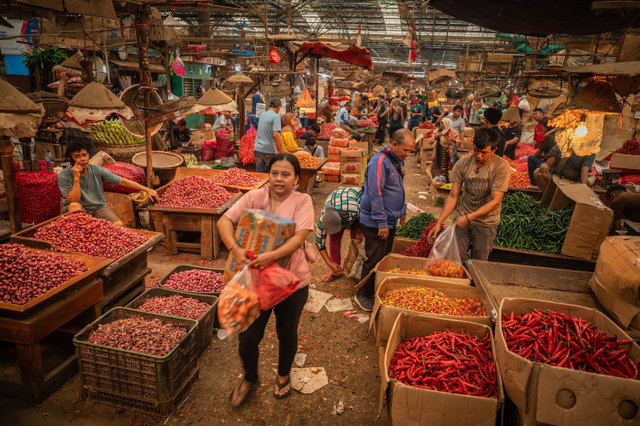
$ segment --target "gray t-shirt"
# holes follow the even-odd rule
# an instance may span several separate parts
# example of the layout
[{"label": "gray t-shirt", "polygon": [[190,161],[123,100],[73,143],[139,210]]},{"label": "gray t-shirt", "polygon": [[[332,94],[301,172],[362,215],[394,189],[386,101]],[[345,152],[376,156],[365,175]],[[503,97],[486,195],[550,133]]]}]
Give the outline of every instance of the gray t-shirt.
[{"label": "gray t-shirt", "polygon": [[316,145],[313,152],[309,150],[308,146],[305,146],[303,149],[304,151],[309,153],[313,155],[314,157],[319,158],[324,158],[324,156],[323,147],[319,145]]},{"label": "gray t-shirt", "polygon": [[[94,211],[107,205],[104,197],[103,182],[114,186],[120,182],[121,177],[116,175],[102,167],[90,164],[85,175],[80,177],[81,198],[79,203],[88,211]],[[69,204],[66,198],[72,190],[74,181],[73,174],[71,170],[72,166],[68,166],[58,174],[58,185],[63,198],[64,207]]]},{"label": "gray t-shirt", "polygon": [[[456,207],[456,217],[464,216],[477,210],[489,202],[493,191],[507,192],[511,171],[508,161],[494,154],[488,165],[478,168],[473,155],[466,156],[456,162],[450,174],[451,183],[460,183],[464,186]],[[499,225],[501,205],[497,208],[484,216],[474,219],[473,223],[483,226],[492,227]]]},{"label": "gray t-shirt", "polygon": [[270,109],[261,115],[259,119],[257,132],[255,140],[254,151],[255,151],[267,154],[276,154],[276,147],[273,135],[273,131],[281,131],[281,117],[273,110]]},{"label": "gray t-shirt", "polygon": [[453,118],[453,113],[449,113],[447,117],[448,118],[452,119],[452,123],[451,128],[455,131],[459,132],[464,132],[465,128],[465,124],[464,120],[461,116],[457,118]]}]

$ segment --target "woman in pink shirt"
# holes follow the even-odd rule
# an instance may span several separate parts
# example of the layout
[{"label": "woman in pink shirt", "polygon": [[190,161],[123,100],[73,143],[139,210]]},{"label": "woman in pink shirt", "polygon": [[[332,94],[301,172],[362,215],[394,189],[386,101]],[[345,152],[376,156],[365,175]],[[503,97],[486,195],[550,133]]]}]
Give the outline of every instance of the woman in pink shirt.
[{"label": "woman in pink shirt", "polygon": [[[269,175],[269,186],[246,193],[218,222],[218,227],[222,240],[229,250],[242,264],[249,263],[253,266],[263,268],[282,258],[287,258],[283,266],[300,278],[300,284],[296,292],[269,310],[262,311],[260,317],[245,331],[239,334],[239,352],[243,363],[245,374],[242,382],[237,385],[230,396],[232,406],[237,407],[243,404],[258,384],[258,364],[259,344],[263,337],[265,328],[273,310],[275,314],[277,334],[279,341],[279,361],[274,396],[279,399],[289,396],[291,392],[290,373],[297,347],[297,330],[300,316],[308,296],[308,286],[311,276],[310,268],[303,248],[303,244],[307,236],[314,228],[314,214],[311,196],[295,191],[300,175],[300,165],[294,154],[280,153],[271,158],[267,171]],[[258,255],[254,261],[250,262],[243,249],[239,247],[234,234],[234,229],[244,209],[263,209],[296,223],[295,234],[276,250]]]}]

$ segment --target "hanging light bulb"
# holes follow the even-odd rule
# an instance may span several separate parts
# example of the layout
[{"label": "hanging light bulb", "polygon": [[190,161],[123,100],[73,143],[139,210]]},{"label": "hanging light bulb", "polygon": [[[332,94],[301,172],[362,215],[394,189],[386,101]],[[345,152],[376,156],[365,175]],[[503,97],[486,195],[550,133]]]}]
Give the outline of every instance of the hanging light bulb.
[{"label": "hanging light bulb", "polygon": [[579,126],[576,128],[575,132],[576,136],[577,136],[581,137],[586,135],[588,132],[588,130],[584,122],[581,122]]}]

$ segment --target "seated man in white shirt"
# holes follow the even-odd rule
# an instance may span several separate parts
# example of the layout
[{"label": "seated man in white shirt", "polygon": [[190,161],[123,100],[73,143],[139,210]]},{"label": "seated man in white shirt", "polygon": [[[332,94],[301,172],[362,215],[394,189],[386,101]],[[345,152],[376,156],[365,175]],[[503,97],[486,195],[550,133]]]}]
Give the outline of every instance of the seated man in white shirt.
[{"label": "seated man in white shirt", "polygon": [[232,130],[231,114],[228,112],[224,112],[224,113],[219,115],[215,121],[213,127],[213,131],[217,133],[220,130]]}]

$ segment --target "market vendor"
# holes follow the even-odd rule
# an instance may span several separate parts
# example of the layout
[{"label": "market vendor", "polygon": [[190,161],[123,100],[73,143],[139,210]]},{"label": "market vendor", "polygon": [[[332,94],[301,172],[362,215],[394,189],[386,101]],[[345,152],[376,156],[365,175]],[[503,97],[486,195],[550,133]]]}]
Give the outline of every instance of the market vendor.
[{"label": "market vendor", "polygon": [[640,193],[629,192],[625,186],[618,184],[613,184],[606,190],[607,198],[614,213],[613,224],[609,234],[614,235],[616,230],[622,229],[622,220],[625,219],[631,221],[640,223]]},{"label": "market vendor", "polygon": [[226,111],[221,114],[219,114],[214,123],[212,128],[215,133],[221,130],[228,131],[234,130],[231,119],[231,113]]},{"label": "market vendor", "polygon": [[173,128],[172,133],[172,137],[174,141],[178,141],[184,145],[190,142],[192,135],[191,130],[186,127],[186,119],[182,119],[178,122],[178,126]]},{"label": "market vendor", "polygon": [[418,101],[417,96],[414,95],[412,98],[412,104],[409,111],[409,116],[410,116],[408,125],[408,129],[411,130],[416,127],[420,126],[422,120],[423,110],[422,105]]},{"label": "market vendor", "polygon": [[550,129],[548,126],[548,119],[542,119],[539,124],[542,128],[545,136],[543,141],[537,148],[534,154],[529,155],[527,159],[528,167],[528,172],[531,186],[535,186],[536,182],[534,177],[534,173],[546,160],[550,150],[556,145],[555,138],[555,129]]},{"label": "market vendor", "polygon": [[300,139],[307,141],[311,139],[315,140],[320,133],[320,127],[316,124],[312,124],[306,128],[306,132],[301,135]]},{"label": "market vendor", "polygon": [[84,145],[78,142],[69,144],[66,152],[71,164],[58,174],[58,185],[63,198],[63,212],[84,212],[98,218],[105,219],[119,226],[123,226],[123,224],[113,211],[107,205],[104,197],[103,182],[112,185],[119,185],[146,192],[152,201],[158,201],[158,195],[155,190],[146,187],[130,180],[122,178],[99,166],[89,164],[90,157]]},{"label": "market vendor", "polygon": [[572,152],[570,156],[564,157],[557,144],[549,151],[547,160],[533,173],[534,179],[538,187],[544,192],[553,174],[557,175],[562,178],[581,183],[587,184],[588,180],[588,175],[592,167],[595,160],[595,154],[579,156]]},{"label": "market vendor", "polygon": [[283,152],[292,153],[292,154],[300,150],[295,138],[295,127],[297,123],[297,119],[293,113],[286,113],[281,119],[281,140]]},{"label": "market vendor", "polygon": [[450,175],[452,184],[450,193],[446,200],[442,211],[434,227],[428,234],[428,239],[432,244],[442,228],[444,222],[453,212],[455,220],[451,226],[456,226],[455,233],[460,257],[463,261],[467,258],[470,247],[473,259],[487,260],[492,249],[500,219],[501,202],[507,190],[511,171],[508,161],[495,154],[498,148],[499,136],[493,129],[481,128],[476,133],[474,139],[473,154],[460,159],[453,168]]},{"label": "market vendor", "polygon": [[505,138],[505,146],[504,155],[511,160],[515,160],[515,154],[518,142],[521,140],[522,130],[519,125],[518,121],[510,121],[508,127],[504,128],[503,131]]},{"label": "market vendor", "polygon": [[313,157],[320,158],[324,158],[324,156],[323,147],[318,145],[315,139],[309,139],[305,141],[305,147],[302,149],[306,152],[310,153]]},{"label": "market vendor", "polygon": [[341,125],[348,125],[350,119],[349,115],[350,111],[350,105],[346,104],[345,102],[341,102],[340,104],[340,108],[334,119],[334,124]]},{"label": "market vendor", "polygon": [[535,108],[532,114],[532,118],[538,123],[534,129],[534,148],[538,148],[542,143],[546,137],[548,117],[544,117],[544,111],[540,108]]},{"label": "market vendor", "polygon": [[[241,266],[248,263],[253,266],[263,268],[281,259],[285,259],[283,267],[294,273],[301,281],[295,292],[272,308],[262,311],[259,317],[244,331],[239,334],[239,352],[244,370],[244,377],[231,393],[230,399],[232,407],[237,407],[243,404],[258,385],[258,366],[259,346],[264,334],[265,329],[273,311],[279,344],[277,373],[273,394],[275,398],[280,399],[287,397],[291,394],[290,372],[298,346],[298,325],[301,313],[308,297],[308,285],[311,279],[311,272],[303,245],[307,236],[314,229],[314,213],[313,204],[310,196],[295,190],[301,171],[298,159],[292,154],[280,153],[270,158],[267,168],[269,175],[269,185],[259,189],[248,192],[229,209],[219,220],[218,227],[222,241]],[[234,226],[238,223],[243,209],[262,209],[296,223],[295,234],[275,250],[259,254],[253,262],[249,261],[244,250],[239,245],[235,237]]]},{"label": "market vendor", "polygon": [[[326,282],[330,282],[342,276],[343,272],[341,264],[341,243],[344,230],[349,228],[351,240],[363,241],[358,223],[360,211],[360,204],[363,192],[363,188],[345,187],[333,191],[326,200],[319,217],[315,230],[316,245],[321,256],[331,271],[321,279]],[[328,235],[329,241],[329,254],[327,254],[326,241]]]}]

